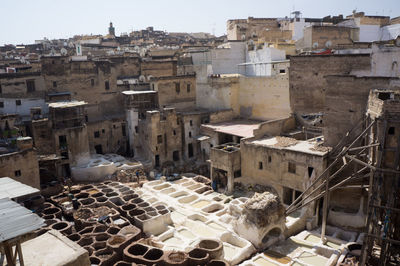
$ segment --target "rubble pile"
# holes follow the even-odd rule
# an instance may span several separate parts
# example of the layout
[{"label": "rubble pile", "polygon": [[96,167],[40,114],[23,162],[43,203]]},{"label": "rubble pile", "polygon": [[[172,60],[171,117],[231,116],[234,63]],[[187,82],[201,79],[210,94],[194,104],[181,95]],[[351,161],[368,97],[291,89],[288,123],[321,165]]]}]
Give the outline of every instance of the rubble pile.
[{"label": "rubble pile", "polygon": [[261,194],[257,193],[251,198],[244,203],[243,213],[248,221],[248,222],[256,224],[258,226],[262,227],[275,222],[281,218],[284,214],[285,209],[281,203],[279,197],[269,192],[265,192]]}]

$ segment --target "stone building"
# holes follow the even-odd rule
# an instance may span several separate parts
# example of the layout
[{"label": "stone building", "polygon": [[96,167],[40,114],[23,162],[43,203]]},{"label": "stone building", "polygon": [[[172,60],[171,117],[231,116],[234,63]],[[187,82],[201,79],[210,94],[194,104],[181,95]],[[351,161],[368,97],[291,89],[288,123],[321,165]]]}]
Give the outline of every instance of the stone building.
[{"label": "stone building", "polygon": [[19,137],[19,133],[18,129],[15,125],[16,115],[0,115],[0,176],[2,177],[6,176],[30,186],[40,189],[39,162],[38,164],[37,153],[33,146],[32,138],[28,137]]}]

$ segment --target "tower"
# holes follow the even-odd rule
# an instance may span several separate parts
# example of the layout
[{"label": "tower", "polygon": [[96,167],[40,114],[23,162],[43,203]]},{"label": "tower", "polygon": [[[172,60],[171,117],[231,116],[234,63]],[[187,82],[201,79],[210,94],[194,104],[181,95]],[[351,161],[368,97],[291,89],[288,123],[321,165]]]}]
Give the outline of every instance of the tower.
[{"label": "tower", "polygon": [[109,35],[114,36],[115,36],[115,28],[113,26],[112,22],[110,22],[110,25],[108,29]]}]

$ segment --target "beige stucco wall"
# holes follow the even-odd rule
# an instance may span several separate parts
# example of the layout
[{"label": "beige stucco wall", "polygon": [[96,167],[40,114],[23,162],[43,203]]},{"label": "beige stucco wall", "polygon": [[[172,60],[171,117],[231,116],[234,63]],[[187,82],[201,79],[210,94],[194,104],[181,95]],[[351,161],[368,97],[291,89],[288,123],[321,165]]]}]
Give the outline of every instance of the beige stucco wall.
[{"label": "beige stucco wall", "polygon": [[[40,189],[39,164],[36,156],[36,152],[33,148],[28,149],[17,152],[6,154],[0,156],[0,177],[9,177],[15,180],[38,189]],[[14,172],[19,170],[21,172],[21,176],[16,176]]]},{"label": "beige stucco wall", "polygon": [[251,119],[269,120],[286,117],[290,115],[289,86],[288,74],[281,74],[271,77],[249,77],[241,76],[239,79],[239,87],[237,99],[237,103],[232,106],[232,108],[239,116]]}]

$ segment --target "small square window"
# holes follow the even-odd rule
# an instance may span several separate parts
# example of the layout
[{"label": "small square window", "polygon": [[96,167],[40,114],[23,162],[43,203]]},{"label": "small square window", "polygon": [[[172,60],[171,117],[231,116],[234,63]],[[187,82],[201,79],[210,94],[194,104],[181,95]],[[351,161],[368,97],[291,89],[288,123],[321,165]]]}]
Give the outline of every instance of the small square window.
[{"label": "small square window", "polygon": [[21,176],[21,170],[16,170],[15,173],[15,177],[17,177]]},{"label": "small square window", "polygon": [[282,75],[282,73],[286,73],[286,70],[284,69],[280,69],[279,71]]},{"label": "small square window", "polygon": [[21,100],[16,100],[16,105],[19,106],[21,105]]},{"label": "small square window", "polygon": [[94,134],[94,138],[99,138],[100,136],[100,132],[99,131],[95,131]]},{"label": "small square window", "polygon": [[388,131],[388,135],[395,135],[395,127],[390,127]]},{"label": "small square window", "polygon": [[288,162],[288,172],[291,173],[295,174],[296,172],[296,164],[292,162]]}]

